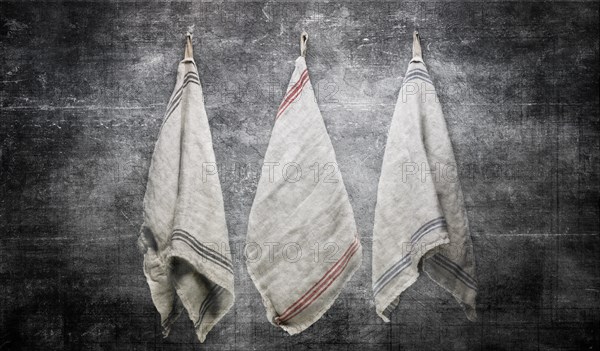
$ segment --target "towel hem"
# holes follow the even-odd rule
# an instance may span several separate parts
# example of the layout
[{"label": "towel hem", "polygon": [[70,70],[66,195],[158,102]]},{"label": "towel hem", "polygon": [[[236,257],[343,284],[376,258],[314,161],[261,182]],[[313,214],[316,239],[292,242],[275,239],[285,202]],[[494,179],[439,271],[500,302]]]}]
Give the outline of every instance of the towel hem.
[{"label": "towel hem", "polygon": [[[141,250],[143,247],[146,251],[143,256],[143,270],[146,282],[149,289],[152,302],[160,317],[161,333],[165,339],[169,334],[172,324],[176,321],[182,312],[181,307],[178,303],[178,299],[177,294],[171,281],[169,261],[165,258],[162,258],[153,250],[138,239],[138,244]],[[158,266],[165,278],[162,282],[152,278],[151,274],[148,270],[148,264],[153,258],[158,261]],[[170,304],[162,297],[164,292],[168,290],[173,296]],[[167,311],[161,307],[170,306]]]},{"label": "towel hem", "polygon": [[184,309],[183,305],[179,301],[178,295],[174,290],[174,299],[173,306],[169,314],[165,320],[161,322],[162,334],[163,338],[167,338],[169,336],[172,326],[179,318]]},{"label": "towel hem", "polygon": [[363,254],[362,251],[362,244],[356,252],[360,251],[360,253],[352,258],[352,266],[347,267],[346,273],[346,277],[345,281],[341,285],[337,292],[328,299],[330,300],[326,302],[323,307],[313,314],[313,317],[308,319],[308,321],[294,325],[278,325],[290,335],[294,335],[299,333],[303,331],[308,328],[319,320],[332,306],[338,298],[347,282],[351,279],[356,271],[360,268],[362,261]]},{"label": "towel hem", "polygon": [[344,282],[340,285],[340,289],[333,295],[328,300],[321,309],[314,313],[312,318],[305,322],[294,325],[276,324],[273,317],[277,316],[277,312],[269,299],[265,295],[261,286],[247,263],[247,270],[257,289],[261,295],[263,304],[267,310],[267,318],[271,324],[284,330],[290,335],[298,334],[308,328],[315,323],[328,311],[339,296],[347,282],[350,280],[361,265],[363,256],[362,245],[359,240],[359,247],[356,253],[349,263],[345,270],[346,272],[346,277]]},{"label": "towel hem", "polygon": [[[449,289],[446,285],[441,283],[438,279],[434,277],[430,271],[423,267],[423,269],[429,278],[446,291],[452,295],[462,308],[466,316],[469,321],[474,322],[477,320],[476,305],[474,301],[468,302],[466,298],[458,294],[453,290]],[[472,298],[474,300],[476,295]]]},{"label": "towel hem", "polygon": [[[200,274],[204,276],[209,280],[225,289],[231,296],[230,302],[222,307],[222,311],[214,318],[212,323],[207,324],[204,328],[200,328],[195,332],[198,338],[201,343],[205,341],[207,335],[218,322],[229,312],[235,301],[235,295],[233,287],[226,283],[211,271],[206,269],[202,269],[202,265],[198,264],[197,259],[191,256],[188,252],[183,251],[175,251],[171,249],[168,255],[168,258],[171,263],[174,258],[185,260],[189,264]],[[195,324],[198,321],[192,320]],[[182,296],[178,294],[181,300]],[[227,272],[229,274],[233,273]]]},{"label": "towel hem", "polygon": [[270,323],[276,326],[278,326],[271,320],[270,316],[276,316],[277,313],[274,307],[270,301],[264,293],[262,286],[257,278],[252,271],[250,264],[246,261],[247,272],[248,272],[253,282],[260,294],[262,302],[266,310],[266,316]]}]

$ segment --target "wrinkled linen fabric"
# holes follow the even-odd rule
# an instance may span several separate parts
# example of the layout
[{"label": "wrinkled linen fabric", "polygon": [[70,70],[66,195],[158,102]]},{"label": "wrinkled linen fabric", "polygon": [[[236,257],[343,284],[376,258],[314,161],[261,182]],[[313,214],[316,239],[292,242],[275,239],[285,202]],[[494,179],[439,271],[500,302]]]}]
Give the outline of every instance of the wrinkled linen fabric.
[{"label": "wrinkled linen fabric", "polygon": [[352,210],[344,184],[338,170],[334,151],[312,89],[304,57],[300,56],[295,62],[295,68],[285,97],[279,109],[264,160],[262,172],[249,218],[246,252],[247,269],[262,297],[268,321],[291,334],[300,333],[314,323],[329,309],[340,293],[343,287],[360,265],[362,258],[362,251]]},{"label": "wrinkled linen fabric", "polygon": [[216,169],[212,140],[197,68],[191,53],[191,37],[188,36],[185,59],[179,62],[175,88],[171,96],[152,158],[144,200],[144,221],[138,242],[144,254],[144,271],[154,304],[160,314],[164,337],[168,335],[173,323],[185,308],[193,323],[198,340],[203,343],[207,334],[232,306],[234,301],[233,266],[230,253],[220,181]]},{"label": "wrinkled linen fabric", "polygon": [[415,33],[415,54],[409,65],[398,97],[389,132],[378,189],[373,238],[372,281],[377,313],[384,321],[389,322],[391,313],[399,303],[400,294],[416,281],[419,275],[419,264],[430,278],[453,295],[462,306],[469,320],[475,320],[477,287],[473,250],[461,188],[458,177],[455,159],[446,124],[438,98],[430,76],[420,54],[419,35]]}]

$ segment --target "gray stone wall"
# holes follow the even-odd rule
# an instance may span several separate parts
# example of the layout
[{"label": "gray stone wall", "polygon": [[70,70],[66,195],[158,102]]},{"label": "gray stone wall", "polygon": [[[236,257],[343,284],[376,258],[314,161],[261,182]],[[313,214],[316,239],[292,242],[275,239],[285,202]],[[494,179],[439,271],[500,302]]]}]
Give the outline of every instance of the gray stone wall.
[{"label": "gray stone wall", "polygon": [[[79,350],[247,350],[316,349],[339,350],[399,349],[474,350],[579,350],[599,347],[600,315],[599,131],[598,2],[328,2],[214,2],[57,2],[27,3],[2,1],[0,11],[0,350]],[[274,118],[299,52],[299,34],[304,29],[310,34],[307,62],[322,111],[354,209],[365,252],[364,263],[328,313],[304,333],[291,337],[267,322],[261,300],[246,271],[242,255],[248,217]],[[417,27],[421,32],[424,57],[439,94],[454,145],[472,231],[480,286],[478,322],[469,323],[452,297],[424,276],[404,294],[390,324],[384,324],[375,314],[370,283],[373,215],[382,156],[397,94],[411,55],[411,32]],[[198,344],[187,316],[180,318],[165,341],[142,272],[142,258],[136,247],[149,162],[184,47],[184,34],[191,23],[195,25],[194,45],[222,181],[235,267],[237,298],[234,308],[209,335],[205,345]]]}]

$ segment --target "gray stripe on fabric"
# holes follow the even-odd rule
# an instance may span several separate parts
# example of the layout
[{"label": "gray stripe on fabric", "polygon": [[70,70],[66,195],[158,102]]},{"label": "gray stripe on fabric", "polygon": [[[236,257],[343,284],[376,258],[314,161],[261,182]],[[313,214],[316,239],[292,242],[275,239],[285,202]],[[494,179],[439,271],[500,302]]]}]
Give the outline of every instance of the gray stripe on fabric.
[{"label": "gray stripe on fabric", "polygon": [[394,266],[392,271],[387,272],[385,279],[379,281],[374,287],[374,294],[377,295],[391,280],[409,266],[411,262],[410,255],[407,255]]},{"label": "gray stripe on fabric", "polygon": [[224,268],[230,272],[233,273],[232,263],[226,258],[220,254],[213,250],[207,247],[201,243],[188,233],[179,229],[174,231],[173,235],[171,240],[178,240],[184,242],[200,255],[210,260]]},{"label": "gray stripe on fabric", "polygon": [[[410,254],[408,254],[390,268],[377,280],[373,286],[374,294],[376,295],[395,277],[408,267],[410,260]],[[411,235],[411,244],[415,245],[422,237],[436,229],[445,226],[446,222],[444,217],[439,217],[424,223],[416,232]]]},{"label": "gray stripe on fabric", "polygon": [[408,84],[406,83],[417,80],[421,80],[433,85],[433,83],[430,79],[420,76],[413,75],[413,76],[404,79],[402,85]]},{"label": "gray stripe on fabric", "polygon": [[[183,78],[182,81],[184,82],[188,79],[194,79],[199,80],[199,75],[195,72],[191,71],[187,73],[186,73]],[[180,86],[175,92],[169,102],[170,104],[174,99],[175,101],[175,96],[182,88],[182,86]]]},{"label": "gray stripe on fabric", "polygon": [[428,71],[420,68],[414,68],[408,72],[407,75],[408,75],[413,72],[418,72],[426,75],[429,76],[429,75]]},{"label": "gray stripe on fabric", "polygon": [[[477,286],[475,281],[458,266],[457,265],[453,266],[439,258],[439,256],[442,256],[438,254],[431,257],[433,262],[453,275],[459,280],[466,286],[476,291],[478,290]],[[459,269],[455,268],[459,267]]]},{"label": "gray stripe on fabric", "polygon": [[[411,242],[413,241],[412,239],[416,234],[421,232],[427,227],[433,223],[440,220],[441,219],[443,219],[443,217],[438,217],[423,224],[416,232],[411,235]],[[378,280],[374,285],[374,286],[378,284],[378,282],[382,279],[392,270],[393,270],[396,265],[400,263],[399,261],[398,263],[388,269]],[[400,261],[401,261],[405,259],[407,257],[403,257]]]},{"label": "gray stripe on fabric", "polygon": [[171,115],[179,104],[181,100],[181,98],[183,94],[183,88],[185,88],[189,83],[193,83],[199,85],[200,85],[200,81],[197,78],[189,77],[184,80],[184,81],[182,85],[175,94],[171,102],[168,104],[167,109],[165,120]]},{"label": "gray stripe on fabric", "polygon": [[464,272],[463,268],[445,256],[441,254],[436,254],[437,258],[442,260],[450,266],[456,269],[463,277],[474,285],[476,285],[477,283],[478,282],[465,271]]},{"label": "gray stripe on fabric", "polygon": [[411,235],[411,240],[412,242],[416,241],[415,237],[416,238],[422,234],[422,233],[427,231],[430,227],[440,223],[441,222],[445,222],[445,218],[443,217],[439,217],[437,218],[432,220],[426,223],[422,226],[415,232]]},{"label": "gray stripe on fabric", "polygon": [[211,295],[206,297],[206,299],[204,300],[200,310],[200,316],[198,320],[194,325],[195,329],[201,328],[200,327],[206,313],[210,307],[216,303],[217,299],[225,290],[225,289],[217,285],[217,288],[213,290]]},{"label": "gray stripe on fabric", "polygon": [[431,78],[430,77],[427,71],[425,71],[417,68],[408,72],[404,78],[403,83],[403,84],[409,81],[416,79],[421,79],[426,81],[432,84]]},{"label": "gray stripe on fabric", "polygon": [[421,239],[426,235],[436,229],[443,228],[447,226],[445,219],[441,220],[443,221],[437,222],[433,224],[412,241],[412,245],[416,245],[420,239]]}]

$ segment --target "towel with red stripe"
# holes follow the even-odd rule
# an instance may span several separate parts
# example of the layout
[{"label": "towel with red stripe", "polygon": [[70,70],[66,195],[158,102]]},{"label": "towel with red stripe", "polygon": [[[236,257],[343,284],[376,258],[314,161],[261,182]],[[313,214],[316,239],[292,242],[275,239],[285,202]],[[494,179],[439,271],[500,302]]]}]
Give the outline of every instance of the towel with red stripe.
[{"label": "towel with red stripe", "polygon": [[193,323],[198,339],[203,343],[207,334],[232,306],[234,301],[233,267],[231,258],[220,182],[218,177],[210,130],[197,68],[192,53],[191,35],[187,36],[186,57],[179,63],[175,87],[167,107],[151,162],[144,201],[144,221],[138,242],[144,254],[144,272],[154,304],[160,314],[163,335],[167,337],[173,323],[185,308]]},{"label": "towel with red stripe", "polygon": [[377,314],[385,321],[389,322],[393,311],[399,303],[401,293],[413,284],[418,277],[420,264],[429,277],[454,296],[463,308],[468,320],[476,319],[476,304],[477,286],[472,243],[469,232],[468,221],[457,171],[456,163],[445,120],[434,86],[421,56],[421,49],[418,35],[415,31],[412,58],[402,84],[389,131],[378,189],[373,238],[372,280]]},{"label": "towel with red stripe", "polygon": [[300,333],[317,321],[329,309],[362,261],[362,251],[353,214],[348,195],[337,165],[334,150],[316,101],[303,55],[295,61],[295,68],[286,93],[277,113],[250,216],[246,246],[246,259],[248,271],[261,295],[268,321],[292,334]]}]

